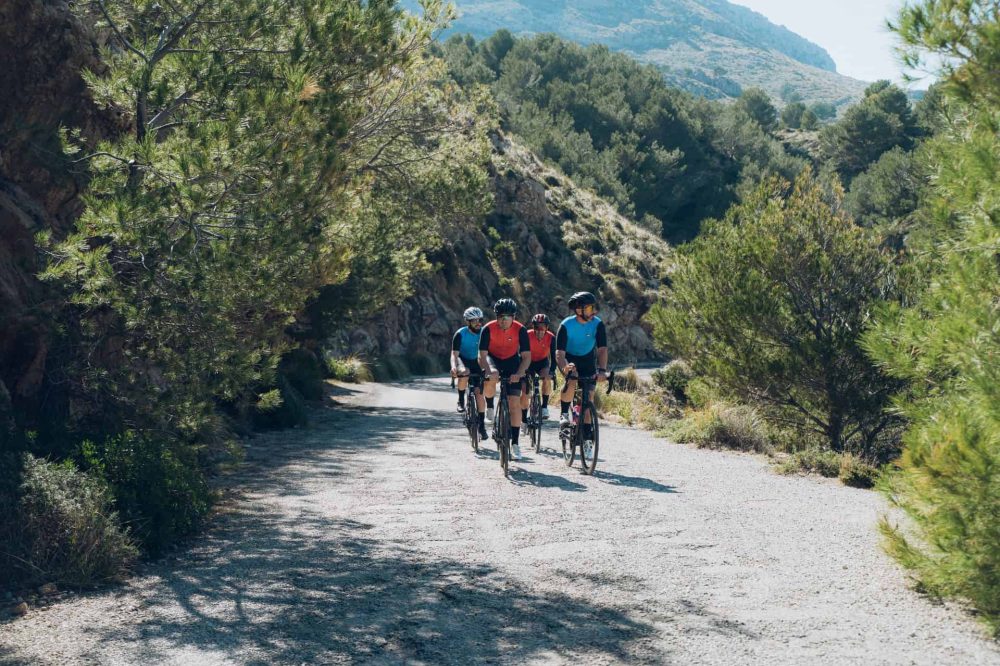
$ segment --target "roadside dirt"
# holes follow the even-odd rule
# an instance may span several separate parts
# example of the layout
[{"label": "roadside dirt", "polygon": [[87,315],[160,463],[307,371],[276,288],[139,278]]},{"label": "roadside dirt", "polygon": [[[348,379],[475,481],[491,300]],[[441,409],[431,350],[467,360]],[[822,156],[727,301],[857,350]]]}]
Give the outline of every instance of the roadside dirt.
[{"label": "roadside dirt", "polygon": [[1000,652],[968,614],[934,603],[909,589],[903,574],[880,550],[875,524],[885,507],[879,495],[820,480],[777,476],[759,458],[674,446],[640,431],[610,426],[602,430],[601,463],[593,478],[563,464],[553,426],[543,435],[548,451],[514,464],[510,481],[503,478],[493,447],[472,453],[445,378],[388,385],[337,388],[337,399],[350,407],[319,411],[309,428],[260,436],[249,443],[247,463],[232,481],[236,493],[208,530],[180,555],[147,565],[129,583],[113,590],[66,600],[0,626],[0,663],[217,664],[363,663],[458,664],[480,663],[917,664],[1000,664]]}]

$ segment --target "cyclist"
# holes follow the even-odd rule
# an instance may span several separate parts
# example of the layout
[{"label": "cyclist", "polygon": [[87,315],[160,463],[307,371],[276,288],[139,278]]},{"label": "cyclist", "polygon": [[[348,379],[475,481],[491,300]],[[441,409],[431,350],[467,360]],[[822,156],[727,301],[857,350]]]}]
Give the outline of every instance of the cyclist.
[{"label": "cyclist", "polygon": [[[607,337],[605,325],[597,315],[597,299],[591,292],[577,292],[568,300],[568,305],[573,314],[562,321],[556,339],[556,363],[566,379],[560,404],[560,428],[570,424],[569,410],[570,402],[575,391],[578,377],[591,377],[596,375],[599,382],[607,380]],[[592,425],[586,422],[583,426],[584,443],[589,457],[593,444]]]},{"label": "cyclist", "polygon": [[[452,342],[451,365],[451,375],[458,378],[458,402],[457,411],[461,413],[465,412],[465,392],[471,376],[482,377],[482,370],[478,362],[480,337],[482,330],[484,316],[482,310],[477,307],[468,307],[463,314],[466,325],[456,331]],[[479,429],[481,438],[486,440],[487,436],[484,420],[485,403],[481,387],[476,392],[476,400],[479,411]]]},{"label": "cyclist", "polygon": [[[534,375],[540,378],[541,402],[541,419],[549,418],[548,403],[552,384],[551,379],[555,366],[555,337],[550,330],[550,321],[546,314],[540,313],[532,316],[532,330],[529,334],[529,340],[531,351],[531,364],[527,371],[527,375]],[[521,402],[522,414],[522,423],[527,417],[527,413],[530,402],[530,396],[525,392],[522,396]]]},{"label": "cyclist", "polygon": [[527,329],[514,319],[518,308],[517,303],[512,298],[501,298],[493,305],[497,318],[484,326],[481,334],[479,348],[479,363],[483,370],[491,374],[491,380],[486,389],[487,398],[491,400],[495,393],[497,379],[502,376],[508,378],[508,404],[510,419],[511,453],[515,460],[520,460],[519,438],[521,422],[521,413],[519,406],[524,374],[530,364],[531,356]]}]

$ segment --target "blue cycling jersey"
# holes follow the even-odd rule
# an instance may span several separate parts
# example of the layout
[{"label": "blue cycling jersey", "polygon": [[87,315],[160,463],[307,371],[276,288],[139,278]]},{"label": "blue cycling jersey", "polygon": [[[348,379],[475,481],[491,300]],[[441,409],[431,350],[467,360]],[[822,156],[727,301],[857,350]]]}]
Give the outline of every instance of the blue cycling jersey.
[{"label": "blue cycling jersey", "polygon": [[565,347],[564,351],[568,354],[574,356],[584,356],[592,353],[597,345],[598,339],[598,330],[602,323],[599,317],[594,317],[586,323],[580,323],[574,315],[563,320],[560,325],[560,331],[566,330]]},{"label": "blue cycling jersey", "polygon": [[482,329],[477,333],[473,333],[466,325],[457,331],[455,337],[455,342],[458,345],[453,344],[453,349],[457,349],[461,358],[466,359],[478,359],[479,355],[479,348]]}]

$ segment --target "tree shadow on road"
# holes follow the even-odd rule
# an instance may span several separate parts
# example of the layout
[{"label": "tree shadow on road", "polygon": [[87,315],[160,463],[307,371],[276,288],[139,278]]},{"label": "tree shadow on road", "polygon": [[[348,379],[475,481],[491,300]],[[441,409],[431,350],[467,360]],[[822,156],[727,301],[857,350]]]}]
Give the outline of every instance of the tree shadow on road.
[{"label": "tree shadow on road", "polygon": [[592,658],[616,661],[664,661],[666,656],[648,647],[656,628],[618,609],[560,593],[533,591],[529,585],[488,565],[474,566],[365,537],[370,525],[313,514],[291,525],[286,516],[249,508],[230,517],[183,560],[156,573],[163,579],[144,599],[157,618],[139,626],[102,629],[101,642],[122,641],[133,644],[133,654],[141,662],[168,662],[181,648],[189,658],[211,658],[262,664],[350,662],[358,661],[444,663],[522,662],[541,655],[557,655],[568,660]]}]

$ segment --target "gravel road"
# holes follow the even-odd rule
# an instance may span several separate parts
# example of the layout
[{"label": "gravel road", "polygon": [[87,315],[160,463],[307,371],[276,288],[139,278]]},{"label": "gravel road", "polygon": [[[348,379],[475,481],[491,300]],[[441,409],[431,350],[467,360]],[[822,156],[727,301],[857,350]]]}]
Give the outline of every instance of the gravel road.
[{"label": "gravel road", "polygon": [[219,664],[365,663],[380,664],[564,663],[797,664],[1000,664],[1000,652],[965,611],[931,602],[911,590],[899,569],[880,551],[875,524],[885,505],[878,495],[817,479],[778,477],[761,458],[700,450],[666,443],[644,432],[611,426],[602,430],[601,460],[596,477],[584,476],[557,457],[554,427],[543,435],[550,450],[514,464],[511,481],[503,479],[494,448],[474,455],[456,414],[446,379],[336,389],[336,399],[354,407],[319,411],[309,428],[259,436],[249,443],[247,463],[232,481],[237,490],[207,531],[177,556],[146,565],[127,585],[56,604],[0,626],[0,663]]}]

